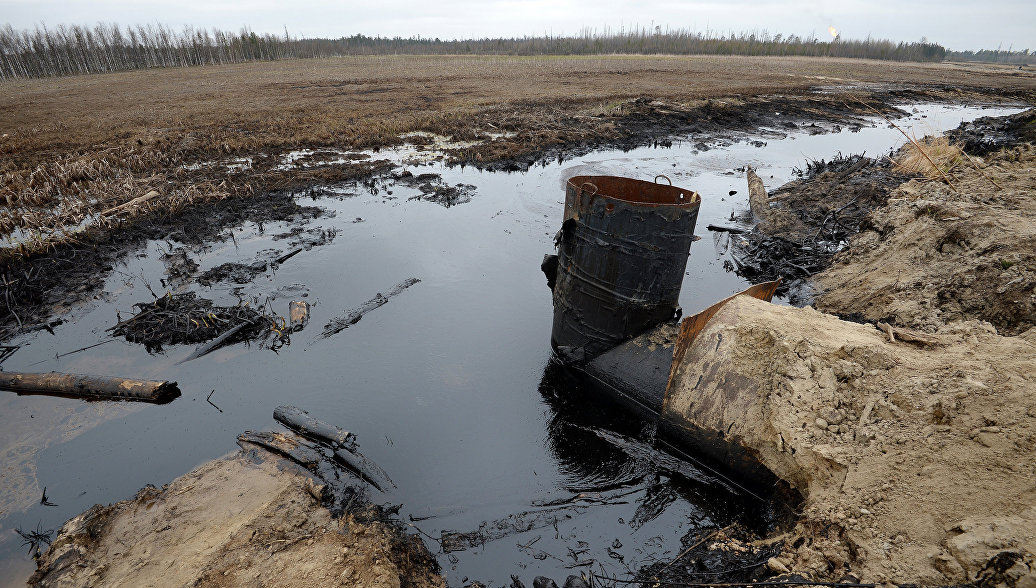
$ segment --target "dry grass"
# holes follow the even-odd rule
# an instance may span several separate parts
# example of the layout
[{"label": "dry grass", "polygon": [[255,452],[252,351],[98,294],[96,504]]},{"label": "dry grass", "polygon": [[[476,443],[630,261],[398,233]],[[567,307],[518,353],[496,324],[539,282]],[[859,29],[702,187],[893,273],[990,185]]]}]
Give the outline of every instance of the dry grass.
[{"label": "dry grass", "polygon": [[931,180],[939,180],[950,175],[957,167],[965,163],[965,155],[959,145],[951,143],[947,137],[933,137],[929,136],[909,142],[905,145],[893,160],[896,170],[913,174],[920,174]]},{"label": "dry grass", "polygon": [[[734,96],[746,101],[762,95],[805,96],[813,87],[900,83],[1020,92],[1036,93],[1036,74],[979,66],[875,62],[864,60],[792,58],[625,56],[568,57],[378,56],[302,60],[140,71],[5,83],[0,86],[0,235],[19,244],[0,250],[0,257],[38,253],[74,235],[86,224],[108,231],[133,216],[180,209],[194,203],[355,174],[355,170],[275,171],[275,155],[295,148],[366,148],[397,143],[401,133],[422,130],[469,140],[486,132],[511,131],[513,137],[476,157],[488,161],[560,143],[614,138],[619,132],[614,121],[630,113],[631,100],[642,96],[665,101],[685,115],[710,98]],[[191,170],[190,165],[232,156],[250,156],[256,160],[249,173],[229,173],[216,167]],[[100,213],[156,189],[162,197],[110,216]]]}]

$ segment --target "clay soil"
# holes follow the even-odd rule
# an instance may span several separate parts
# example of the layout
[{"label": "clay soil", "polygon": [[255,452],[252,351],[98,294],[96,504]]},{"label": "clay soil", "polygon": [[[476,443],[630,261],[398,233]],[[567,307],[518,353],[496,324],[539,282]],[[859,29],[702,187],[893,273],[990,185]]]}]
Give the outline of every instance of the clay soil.
[{"label": "clay soil", "polygon": [[1031,335],[1004,338],[985,322],[956,321],[929,335],[924,344],[891,339],[874,325],[847,322],[807,307],[800,309],[777,306],[742,296],[724,306],[697,337],[672,381],[664,418],[725,434],[725,441],[740,444],[804,497],[794,530],[765,542],[782,541],[782,552],[767,563],[770,573],[797,574],[801,579],[931,585],[1031,586],[1036,577],[1036,499],[1033,451],[1036,446],[1036,401],[1031,394],[1036,370],[1036,342]]}]

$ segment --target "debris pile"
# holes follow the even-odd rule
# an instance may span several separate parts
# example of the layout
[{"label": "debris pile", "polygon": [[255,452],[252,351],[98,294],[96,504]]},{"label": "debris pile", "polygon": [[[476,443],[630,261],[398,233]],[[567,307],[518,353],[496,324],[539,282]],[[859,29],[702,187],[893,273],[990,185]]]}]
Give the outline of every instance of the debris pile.
[{"label": "debris pile", "polygon": [[1003,117],[981,117],[971,122],[963,123],[956,129],[946,133],[950,140],[961,145],[964,151],[972,155],[982,156],[1025,142],[1036,142],[1036,109],[1030,109],[1017,114]]},{"label": "debris pile", "polygon": [[727,269],[755,282],[783,279],[778,295],[788,295],[792,304],[808,304],[813,297],[808,282],[811,277],[830,266],[832,257],[846,247],[849,239],[864,227],[867,215],[876,208],[885,205],[892,190],[912,177],[894,169],[888,161],[877,161],[862,155],[836,156],[829,163],[821,160],[807,162],[805,169],[795,170],[801,179],[791,181],[765,198],[771,205],[764,219],[753,230],[731,236],[731,255],[733,263],[728,262]]},{"label": "debris pile", "polygon": [[150,302],[134,304],[140,311],[130,318],[121,321],[108,331],[115,337],[123,337],[128,341],[145,345],[149,353],[160,352],[165,345],[201,343],[216,338],[230,330],[240,327],[235,335],[237,341],[254,340],[279,324],[275,317],[265,315],[249,306],[247,302],[228,307],[216,306],[211,300],[200,298],[193,291],[179,294],[168,293]]},{"label": "debris pile", "polygon": [[424,173],[414,176],[410,171],[404,171],[392,176],[395,181],[399,184],[417,188],[422,194],[410,197],[409,200],[423,200],[436,203],[446,207],[470,202],[477,188],[473,185],[460,183],[451,187],[439,174],[431,173]]}]

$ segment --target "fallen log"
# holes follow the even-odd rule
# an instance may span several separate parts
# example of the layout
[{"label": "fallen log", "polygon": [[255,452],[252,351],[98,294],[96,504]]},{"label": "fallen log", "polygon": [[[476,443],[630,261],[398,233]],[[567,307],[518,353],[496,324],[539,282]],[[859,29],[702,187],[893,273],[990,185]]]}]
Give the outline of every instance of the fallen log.
[{"label": "fallen log", "polygon": [[754,216],[760,221],[764,221],[768,220],[770,214],[770,210],[766,188],[761,179],[751,167],[745,168],[748,187],[750,208]]},{"label": "fallen log", "polygon": [[360,453],[353,442],[353,434],[338,427],[321,421],[313,417],[306,411],[297,407],[286,405],[277,407],[274,412],[274,419],[302,437],[328,447],[333,451],[333,459],[335,463],[349,471],[378,490],[384,492],[387,487],[397,487],[386,472],[375,463]]},{"label": "fallen log", "polygon": [[383,470],[375,464],[358,453],[348,451],[343,449],[333,451],[334,461],[351,472],[365,482],[369,484],[379,491],[384,493],[386,486],[396,487],[395,485]]},{"label": "fallen log", "polygon": [[351,445],[350,441],[353,435],[337,426],[322,422],[314,418],[305,410],[292,406],[280,406],[275,409],[273,416],[275,420],[292,430],[301,435],[329,445],[334,449]]},{"label": "fallen log", "polygon": [[895,342],[899,340],[925,346],[933,346],[946,345],[939,338],[922,332],[900,327],[894,327],[888,324],[881,322],[877,322],[876,327],[888,336],[889,342]]},{"label": "fallen log", "polygon": [[303,248],[300,247],[293,250],[282,256],[277,258],[276,261],[277,264],[282,264],[289,259],[294,256],[303,251]]},{"label": "fallen log", "polygon": [[141,401],[159,403],[168,402],[181,395],[176,382],[139,380],[125,378],[69,374],[54,372],[40,374],[36,373],[0,372],[0,389],[23,394],[51,395],[92,399],[108,399]]},{"label": "fallen log", "polygon": [[129,209],[143,204],[161,195],[157,190],[151,190],[143,195],[132,199],[124,203],[105,210],[100,213],[101,216],[106,216],[115,212],[121,211],[124,209]]}]

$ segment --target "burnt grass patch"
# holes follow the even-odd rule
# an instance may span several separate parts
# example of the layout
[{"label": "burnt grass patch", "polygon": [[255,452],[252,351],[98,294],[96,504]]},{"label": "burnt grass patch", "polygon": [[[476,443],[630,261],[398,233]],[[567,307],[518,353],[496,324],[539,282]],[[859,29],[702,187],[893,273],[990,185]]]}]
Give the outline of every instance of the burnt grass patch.
[{"label": "burnt grass patch", "polygon": [[757,134],[762,130],[778,134],[801,131],[813,134],[859,129],[870,124],[875,111],[894,119],[907,115],[893,103],[947,99],[940,89],[927,90],[886,90],[851,99],[843,95],[816,94],[805,97],[759,97],[737,96],[721,99],[709,99],[689,105],[643,97],[617,105],[609,111],[593,116],[561,117],[546,129],[519,133],[511,142],[492,142],[452,153],[451,163],[474,166],[487,171],[521,172],[540,162],[567,160],[600,149],[629,150],[645,146],[668,147],[677,139],[694,142],[696,148],[703,151]]},{"label": "burnt grass patch", "polygon": [[57,315],[64,314],[74,305],[98,296],[107,277],[119,262],[150,239],[175,241],[198,246],[225,238],[224,228],[250,221],[261,224],[269,222],[313,219],[324,212],[318,207],[299,205],[289,192],[270,192],[259,196],[231,198],[188,208],[176,213],[142,218],[123,225],[117,230],[85,234],[75,241],[54,246],[49,253],[5,262],[0,266],[0,340],[5,340],[20,332],[50,328]]},{"label": "burnt grass patch", "polygon": [[1020,113],[1001,117],[981,117],[971,122],[963,123],[957,128],[946,133],[951,143],[959,144],[966,153],[980,156],[1025,142],[1036,143],[1036,109],[1029,109]]}]

